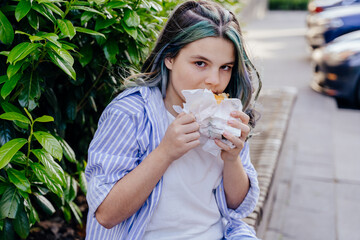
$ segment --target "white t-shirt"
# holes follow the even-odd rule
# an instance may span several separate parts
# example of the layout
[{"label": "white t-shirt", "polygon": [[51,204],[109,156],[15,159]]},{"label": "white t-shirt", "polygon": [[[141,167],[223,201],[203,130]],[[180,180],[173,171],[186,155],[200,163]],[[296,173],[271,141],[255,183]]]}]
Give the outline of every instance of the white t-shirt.
[{"label": "white t-shirt", "polygon": [[[144,236],[144,240],[170,240],[184,239],[201,240],[205,239],[210,240],[223,239],[223,226],[220,213],[215,198],[214,190],[220,183],[222,175],[223,166],[223,162],[220,157],[216,157],[204,151],[201,146],[191,150],[170,165],[163,177],[163,187],[158,205],[147,226]],[[169,124],[176,118],[168,112]],[[199,139],[203,142],[207,139]]]}]

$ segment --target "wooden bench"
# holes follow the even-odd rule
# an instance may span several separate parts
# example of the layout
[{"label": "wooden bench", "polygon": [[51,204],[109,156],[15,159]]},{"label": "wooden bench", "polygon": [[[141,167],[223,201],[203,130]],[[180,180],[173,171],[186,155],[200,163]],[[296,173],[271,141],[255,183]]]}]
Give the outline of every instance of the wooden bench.
[{"label": "wooden bench", "polygon": [[280,153],[282,144],[284,139],[294,103],[296,98],[297,92],[296,88],[284,87],[285,88],[267,89],[262,90],[258,100],[259,107],[256,107],[260,113],[261,117],[254,131],[255,135],[249,139],[251,160],[258,173],[258,177],[260,189],[260,195],[259,200],[255,209],[244,221],[254,228],[257,232],[258,237],[262,238],[265,232],[271,213],[274,195],[274,191],[270,195],[270,190],[272,189],[277,165],[278,158]]}]

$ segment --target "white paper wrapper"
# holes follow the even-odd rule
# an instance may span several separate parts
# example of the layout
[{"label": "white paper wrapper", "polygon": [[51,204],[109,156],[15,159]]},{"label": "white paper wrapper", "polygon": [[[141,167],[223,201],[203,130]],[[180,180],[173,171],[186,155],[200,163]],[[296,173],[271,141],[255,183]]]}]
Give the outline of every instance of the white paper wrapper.
[{"label": "white paper wrapper", "polygon": [[[192,113],[195,115],[196,119],[200,126],[200,134],[208,139],[203,146],[204,150],[216,155],[220,153],[220,149],[212,139],[222,139],[222,134],[226,131],[238,137],[241,135],[241,130],[230,126],[227,123],[229,119],[235,119],[229,115],[233,110],[242,111],[242,105],[240,99],[231,98],[229,99],[224,99],[219,105],[217,102],[212,91],[205,89],[196,89],[194,90],[183,90],[182,93],[187,102],[183,104],[183,109],[179,106],[173,106],[174,110],[179,113],[183,111],[187,113]],[[227,140],[221,140],[225,143],[233,147],[233,144]]]}]

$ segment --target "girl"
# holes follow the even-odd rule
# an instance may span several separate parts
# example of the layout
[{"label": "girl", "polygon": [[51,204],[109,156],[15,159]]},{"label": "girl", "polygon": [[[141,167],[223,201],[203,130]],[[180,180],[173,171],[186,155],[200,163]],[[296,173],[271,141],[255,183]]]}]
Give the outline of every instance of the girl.
[{"label": "girl", "polygon": [[231,148],[219,140],[214,140],[221,151],[217,157],[206,152],[201,148],[202,138],[194,115],[174,112],[173,105],[182,105],[185,101],[181,91],[187,89],[208,89],[218,94],[224,92],[241,99],[246,112],[251,113],[252,85],[248,72],[256,70],[250,62],[244,49],[239,24],[233,14],[220,6],[209,1],[187,1],[176,8],[161,33],[154,49],[142,68],[142,74],[131,77],[129,85],[136,85],[124,91],[113,100],[104,111],[99,121],[98,128],[89,148],[89,155],[86,173],[88,184],[87,200],[89,205],[87,224],[87,239],[144,239],[148,240],[175,239],[257,239],[253,230],[241,220],[254,210],[259,194],[259,190],[256,171],[250,161],[248,144],[246,140],[250,131],[249,123],[254,123],[252,115],[239,111],[232,112],[231,116],[237,119],[227,123],[231,126],[241,130],[241,136],[237,137],[226,132],[222,135],[236,146]]}]

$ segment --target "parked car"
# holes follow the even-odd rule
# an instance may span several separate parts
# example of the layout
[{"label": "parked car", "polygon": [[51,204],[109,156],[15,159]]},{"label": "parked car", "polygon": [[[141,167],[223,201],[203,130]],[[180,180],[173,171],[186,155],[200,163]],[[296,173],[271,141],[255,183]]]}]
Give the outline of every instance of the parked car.
[{"label": "parked car", "polygon": [[310,0],[308,4],[308,10],[310,15],[315,14],[334,7],[345,6],[356,4],[360,4],[360,0]]},{"label": "parked car", "polygon": [[312,59],[314,66],[314,72],[313,79],[310,85],[314,90],[336,98],[342,102],[349,105],[360,107],[360,31],[354,31],[354,32],[346,34],[336,39],[332,42],[315,50],[312,55]]},{"label": "parked car", "polygon": [[325,11],[309,16],[308,20],[308,29],[306,33],[306,38],[309,45],[314,49],[332,41],[334,39],[342,35],[353,31],[360,30],[360,4],[353,4],[355,5],[347,6],[335,7]]}]

